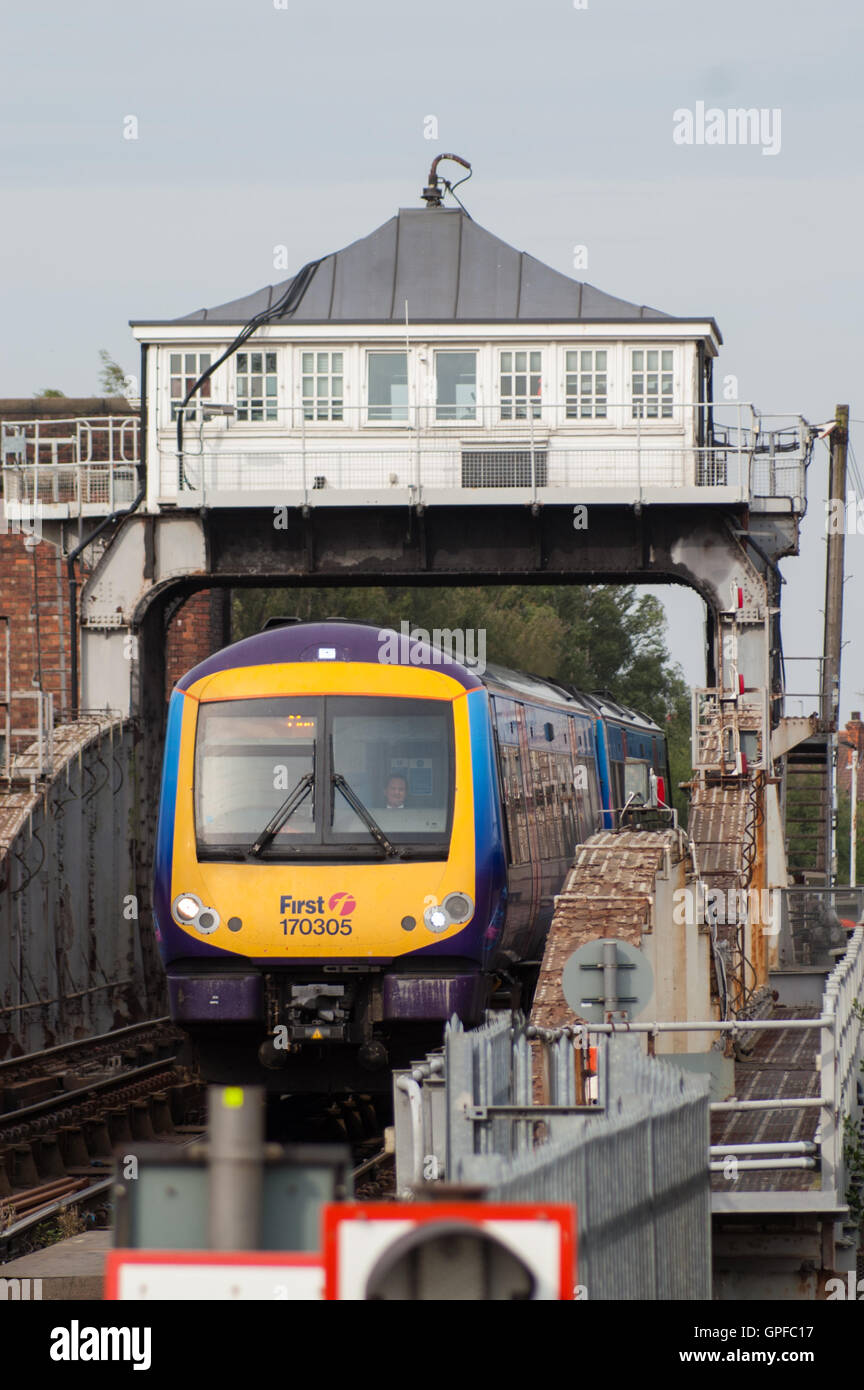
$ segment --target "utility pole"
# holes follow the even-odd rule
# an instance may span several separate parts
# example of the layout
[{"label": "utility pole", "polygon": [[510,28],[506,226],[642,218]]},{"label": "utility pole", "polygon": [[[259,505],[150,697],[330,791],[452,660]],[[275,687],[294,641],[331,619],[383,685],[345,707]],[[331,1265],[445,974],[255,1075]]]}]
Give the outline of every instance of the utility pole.
[{"label": "utility pole", "polygon": [[836,882],[836,784],[837,746],[845,552],[846,470],[849,405],[837,405],[835,412],[835,422],[830,437],[830,461],[828,495],[828,522],[822,676],[820,698],[820,724],[828,739],[830,793],[826,829],[827,835],[826,854],[829,886]]},{"label": "utility pole", "polygon": [[851,776],[850,789],[851,797],[850,820],[850,873],[849,882],[852,887],[856,886],[857,867],[857,793],[859,751],[857,741],[851,754]]}]

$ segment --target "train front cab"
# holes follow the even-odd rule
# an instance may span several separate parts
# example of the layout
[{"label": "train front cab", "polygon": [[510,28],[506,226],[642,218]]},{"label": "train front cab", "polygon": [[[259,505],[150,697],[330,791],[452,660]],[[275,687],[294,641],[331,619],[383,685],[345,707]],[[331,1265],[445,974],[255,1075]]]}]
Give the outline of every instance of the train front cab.
[{"label": "train front cab", "polygon": [[[355,662],[225,670],[174,693],[170,710],[157,852],[156,924],[166,968],[172,1016],[196,1038],[208,1080],[260,1080],[294,1090],[353,1089],[387,1084],[387,1066],[405,1065],[424,1047],[440,1043],[443,1024],[454,1012],[470,1024],[481,1019],[488,995],[487,963],[494,953],[503,918],[505,871],[487,693],[477,681],[471,690],[440,670],[384,667]],[[272,835],[272,818],[306,779],[307,791]],[[405,805],[388,806],[387,785],[402,777]],[[383,845],[369,825],[365,810],[383,834]]]}]

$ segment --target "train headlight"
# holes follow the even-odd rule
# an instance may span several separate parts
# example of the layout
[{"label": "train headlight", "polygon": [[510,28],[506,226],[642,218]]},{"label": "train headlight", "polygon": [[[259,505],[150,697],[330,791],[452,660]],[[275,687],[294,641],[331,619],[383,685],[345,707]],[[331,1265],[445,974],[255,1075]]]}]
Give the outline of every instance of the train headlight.
[{"label": "train headlight", "polygon": [[461,924],[467,922],[474,913],[474,905],[471,899],[467,894],[456,892],[446,896],[442,905],[451,922],[455,924]]},{"label": "train headlight", "polygon": [[425,924],[429,930],[435,933],[439,933],[445,930],[450,923],[447,913],[442,906],[430,906],[424,913],[424,920]]},{"label": "train headlight", "polygon": [[172,906],[173,915],[183,924],[192,923],[198,915],[203,906],[200,900],[194,895],[186,893],[178,895]]}]

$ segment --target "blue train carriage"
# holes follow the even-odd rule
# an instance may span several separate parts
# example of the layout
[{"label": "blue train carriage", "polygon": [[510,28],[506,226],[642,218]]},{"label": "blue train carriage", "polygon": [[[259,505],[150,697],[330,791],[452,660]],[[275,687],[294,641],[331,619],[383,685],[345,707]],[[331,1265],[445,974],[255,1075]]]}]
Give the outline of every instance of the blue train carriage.
[{"label": "blue train carriage", "polygon": [[618,828],[622,812],[626,809],[648,806],[671,809],[671,785],[666,737],[656,723],[637,711],[616,701],[609,692],[603,691],[581,696],[593,714],[602,800],[602,824],[605,829]]},{"label": "blue train carriage", "polygon": [[[154,914],[173,1018],[198,1040],[204,1076],[296,1092],[388,1088],[388,1071],[440,1042],[442,1025],[455,1012],[469,1025],[479,1020],[496,991],[501,1001],[528,1003],[554,903],[576,846],[596,829],[605,802],[596,710],[588,697],[527,675],[491,668],[481,676],[427,645],[394,641],[384,657],[377,627],[334,622],[283,626],[232,645],[195,667],[177,684],[169,709],[156,854]],[[627,729],[650,727],[627,710]]]}]

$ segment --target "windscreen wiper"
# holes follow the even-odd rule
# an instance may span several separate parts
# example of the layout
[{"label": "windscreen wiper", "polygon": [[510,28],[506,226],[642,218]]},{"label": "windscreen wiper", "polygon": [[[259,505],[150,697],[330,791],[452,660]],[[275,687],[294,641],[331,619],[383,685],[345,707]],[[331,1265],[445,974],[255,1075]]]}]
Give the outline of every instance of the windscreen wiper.
[{"label": "windscreen wiper", "polygon": [[249,853],[257,856],[269,845],[297,808],[306,798],[314,787],[314,773],[310,772],[303,775],[267,824],[251,847]]},{"label": "windscreen wiper", "polygon": [[402,857],[402,852],[396,848],[378,824],[342,775],[337,773],[331,773],[331,784],[341,791],[351,807],[369,830],[372,836],[389,857]]}]

